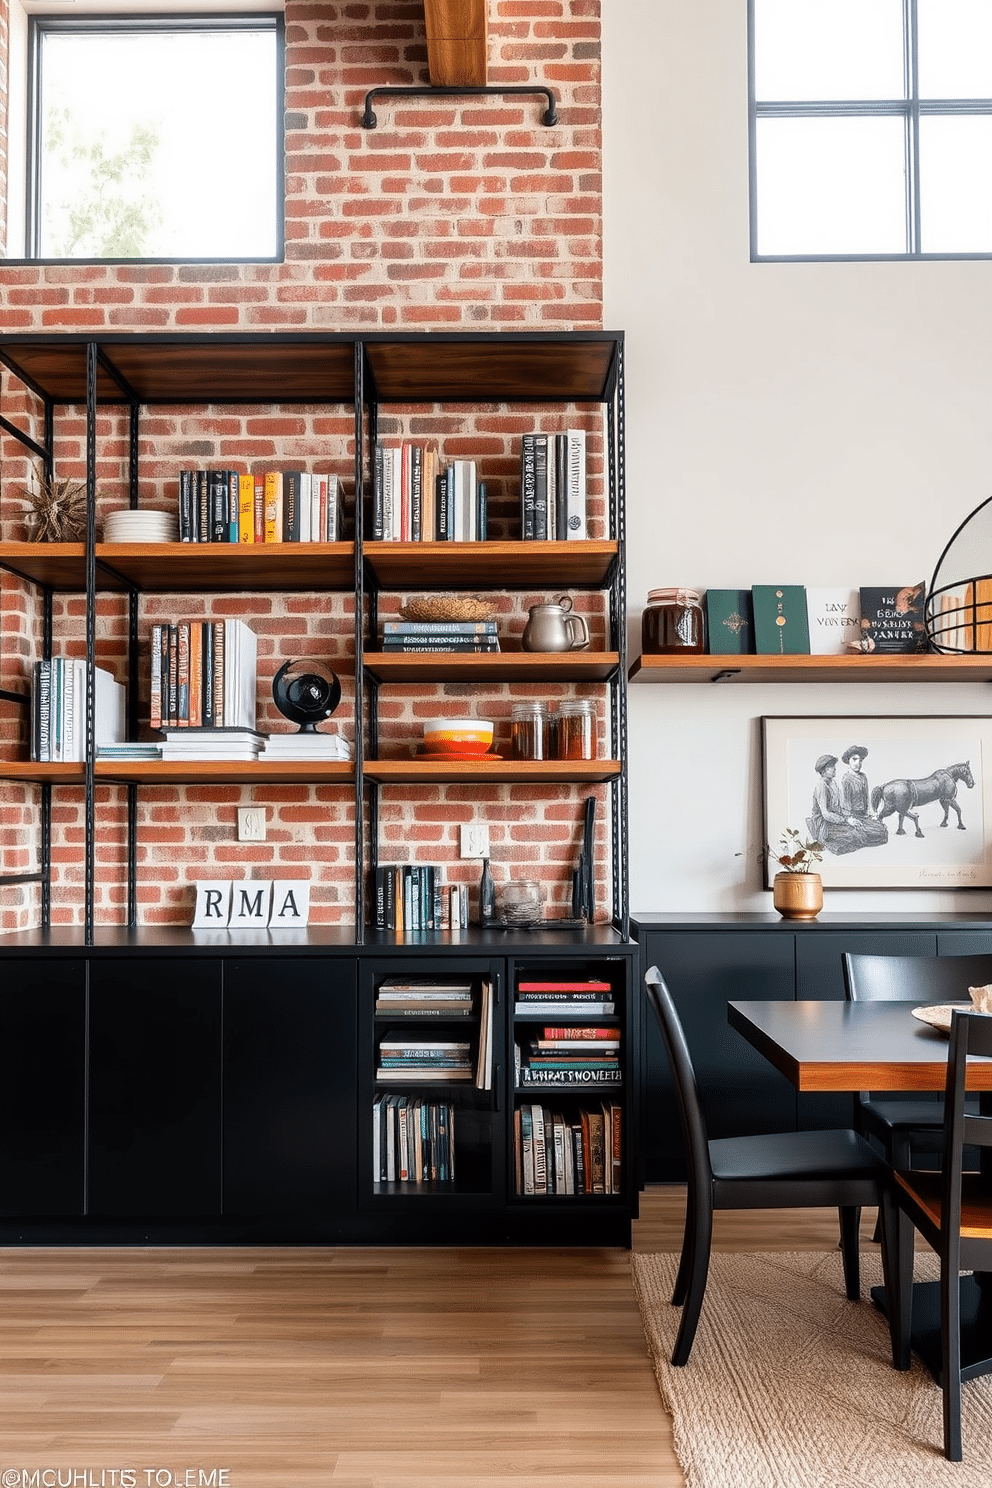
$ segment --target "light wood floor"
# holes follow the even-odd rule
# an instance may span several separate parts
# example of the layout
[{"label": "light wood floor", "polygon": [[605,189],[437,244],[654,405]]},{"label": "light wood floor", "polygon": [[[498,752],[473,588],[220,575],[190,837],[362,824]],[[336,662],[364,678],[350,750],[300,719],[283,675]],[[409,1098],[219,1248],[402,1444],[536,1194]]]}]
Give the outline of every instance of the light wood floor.
[{"label": "light wood floor", "polygon": [[[93,1488],[114,1488],[113,1469],[134,1468],[136,1488],[201,1488],[212,1469],[228,1470],[211,1481],[232,1488],[429,1488],[520,1488],[682,1488],[683,1482],[647,1355],[629,1277],[629,1255],[619,1250],[30,1249],[0,1251],[0,1486],[11,1488],[10,1469],[70,1468],[91,1473]],[[827,1249],[838,1241],[835,1210],[718,1215],[715,1244],[724,1249]],[[679,1249],[683,1190],[659,1187],[644,1194],[633,1247],[640,1251]]]}]

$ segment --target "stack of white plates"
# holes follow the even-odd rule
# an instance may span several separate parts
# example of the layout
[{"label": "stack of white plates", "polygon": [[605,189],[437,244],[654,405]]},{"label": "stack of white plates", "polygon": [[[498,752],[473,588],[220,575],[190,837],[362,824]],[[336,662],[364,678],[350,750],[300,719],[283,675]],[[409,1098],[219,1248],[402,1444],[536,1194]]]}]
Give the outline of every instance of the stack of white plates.
[{"label": "stack of white plates", "polygon": [[149,510],[127,509],[111,513],[103,523],[103,540],[108,543],[134,543],[175,542],[179,540],[178,519],[175,514]]}]

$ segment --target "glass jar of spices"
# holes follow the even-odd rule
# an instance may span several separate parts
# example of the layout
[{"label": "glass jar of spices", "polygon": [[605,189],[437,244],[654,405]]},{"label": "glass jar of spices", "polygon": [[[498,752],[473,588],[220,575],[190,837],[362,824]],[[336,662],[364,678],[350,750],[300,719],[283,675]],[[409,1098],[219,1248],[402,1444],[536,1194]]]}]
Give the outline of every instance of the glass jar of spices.
[{"label": "glass jar of spices", "polygon": [[534,700],[514,704],[511,711],[511,757],[520,760],[542,760],[549,757],[548,744],[548,717],[547,706],[543,701]]},{"label": "glass jar of spices", "polygon": [[555,735],[555,758],[562,760],[590,760],[596,758],[596,727],[597,721],[595,704],[590,700],[568,700],[562,702],[559,707]]},{"label": "glass jar of spices", "polygon": [[690,589],[678,588],[660,588],[649,591],[648,604],[642,615],[642,651],[646,654],[667,654],[679,652],[704,652],[703,616],[698,592]]}]

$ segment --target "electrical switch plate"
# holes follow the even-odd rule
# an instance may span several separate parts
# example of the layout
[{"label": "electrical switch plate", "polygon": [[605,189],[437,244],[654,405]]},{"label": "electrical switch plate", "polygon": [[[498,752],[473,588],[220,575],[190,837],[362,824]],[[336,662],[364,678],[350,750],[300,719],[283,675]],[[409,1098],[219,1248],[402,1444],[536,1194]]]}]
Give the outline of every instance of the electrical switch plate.
[{"label": "electrical switch plate", "polygon": [[460,826],[460,857],[465,858],[486,858],[490,856],[489,835],[489,829],[487,825],[472,824]]},{"label": "electrical switch plate", "polygon": [[238,808],[238,840],[242,842],[261,842],[266,840],[266,808],[262,807]]}]

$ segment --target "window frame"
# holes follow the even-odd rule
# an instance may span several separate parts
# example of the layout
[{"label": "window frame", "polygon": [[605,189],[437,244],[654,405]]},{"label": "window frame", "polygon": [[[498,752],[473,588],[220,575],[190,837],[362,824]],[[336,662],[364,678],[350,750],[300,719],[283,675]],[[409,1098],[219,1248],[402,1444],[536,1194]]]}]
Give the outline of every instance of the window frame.
[{"label": "window frame", "polygon": [[[749,196],[749,227],[750,261],[757,263],[802,262],[919,262],[972,261],[992,259],[992,251],[932,252],[921,251],[919,132],[921,117],[992,116],[992,99],[919,99],[919,49],[917,0],[903,0],[904,99],[852,100],[757,101],[755,71],[755,0],[747,0]],[[882,116],[902,118],[904,127],[907,250],[901,253],[829,253],[763,254],[758,252],[757,127],[758,118],[796,118],[865,117]]]},{"label": "window frame", "polygon": [[[285,260],[285,20],[282,10],[259,11],[115,12],[72,14],[28,13],[26,87],[24,262],[43,264],[151,264],[278,263]],[[273,255],[178,257],[150,256],[132,257],[45,257],[40,254],[41,224],[41,63],[43,40],[47,34],[144,33],[171,31],[223,31],[268,29],[274,33],[276,50],[275,129],[276,176],[273,182],[276,242]]]}]

